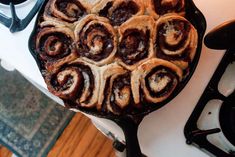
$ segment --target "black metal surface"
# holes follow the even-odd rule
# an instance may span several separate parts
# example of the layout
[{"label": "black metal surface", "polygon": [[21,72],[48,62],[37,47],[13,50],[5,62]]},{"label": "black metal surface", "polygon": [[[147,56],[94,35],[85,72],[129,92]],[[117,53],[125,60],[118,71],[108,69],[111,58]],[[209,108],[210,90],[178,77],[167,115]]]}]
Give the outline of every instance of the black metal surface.
[{"label": "black metal surface", "polygon": [[15,5],[20,4],[26,1],[27,0],[0,0],[0,3],[7,5],[11,4],[9,3],[11,2]]},{"label": "black metal surface", "polygon": [[[186,124],[185,128],[184,129],[184,133],[187,141],[185,142],[188,144],[195,144],[200,147],[213,154],[217,157],[235,157],[235,155],[231,152],[230,154],[225,152],[214,145],[207,140],[207,135],[214,134],[222,131],[218,128],[215,128],[211,130],[200,130],[197,125],[199,118],[205,107],[209,101],[214,99],[218,99],[229,104],[230,104],[231,100],[234,100],[234,96],[232,99],[230,97],[226,97],[219,92],[218,90],[218,86],[219,82],[223,75],[226,69],[229,64],[235,61],[235,55],[234,51],[230,50],[228,50],[225,54],[219,65],[201,97],[196,106],[194,110]],[[229,105],[225,105],[225,103],[224,103],[221,108],[220,116],[221,124],[222,124],[226,125],[222,127],[223,132],[226,132],[227,136],[231,140],[235,140],[229,137],[233,136],[234,138],[234,133],[233,131],[233,135],[229,135],[232,133],[230,129],[231,129],[231,123],[234,123],[234,119],[230,119],[235,117],[234,116],[234,111],[231,113]],[[234,103],[235,101],[233,101],[233,105]],[[230,124],[228,124],[230,120]],[[222,111],[225,110],[227,111]]]},{"label": "black metal surface", "polygon": [[[83,108],[79,108],[80,111],[95,116],[112,120],[113,121],[121,127],[125,135],[126,143],[127,157],[142,157],[145,155],[142,155],[138,140],[137,133],[139,125],[143,118],[148,114],[164,106],[178,95],[186,85],[192,76],[196,68],[201,54],[202,44],[203,37],[206,29],[206,21],[203,15],[200,11],[195,5],[193,1],[194,0],[187,0],[186,3],[186,17],[194,26],[197,29],[198,33],[198,42],[197,51],[194,59],[190,66],[190,72],[178,86],[177,88],[166,101],[162,102],[157,105],[149,105],[150,107],[140,112],[135,113],[131,114],[119,115],[108,114],[100,113],[96,111],[90,111]],[[35,24],[35,27],[29,39],[29,49],[32,55],[35,59],[37,63],[40,70],[43,71],[40,60],[38,59],[38,55],[34,50],[35,41],[37,30],[37,23],[41,16],[44,11],[43,7],[47,4],[45,3],[49,0],[46,0],[41,10],[40,11]]]},{"label": "black metal surface", "polygon": [[[8,17],[1,13],[0,14],[0,23],[4,25],[10,29],[10,32],[14,33],[17,32],[24,30],[28,25],[40,8],[44,2],[44,0],[37,0],[37,1],[33,8],[30,10],[28,15],[23,19],[19,19],[16,13],[15,6],[13,2],[9,1],[8,1],[10,6],[11,14],[12,17]],[[16,1],[14,2],[18,2],[20,1]]]},{"label": "black metal surface", "polygon": [[218,26],[211,31],[207,34],[204,40],[206,46],[213,49],[233,49],[235,50],[235,20],[233,20],[224,23]]},{"label": "black metal surface", "polygon": [[126,146],[121,142],[117,140],[114,140],[113,145],[113,149],[114,147],[117,151],[122,152],[125,150]]},{"label": "black metal surface", "polygon": [[227,99],[223,104],[221,107],[219,117],[220,123],[222,130],[222,131],[227,139],[235,146],[235,90],[234,93],[230,95]]},{"label": "black metal surface", "polygon": [[127,153],[127,157],[144,157],[144,155],[142,154],[140,146],[138,140],[137,134],[139,125],[141,122],[144,116],[140,116],[138,117],[127,117],[113,120],[122,128],[122,129],[124,133],[125,137],[126,147]]}]

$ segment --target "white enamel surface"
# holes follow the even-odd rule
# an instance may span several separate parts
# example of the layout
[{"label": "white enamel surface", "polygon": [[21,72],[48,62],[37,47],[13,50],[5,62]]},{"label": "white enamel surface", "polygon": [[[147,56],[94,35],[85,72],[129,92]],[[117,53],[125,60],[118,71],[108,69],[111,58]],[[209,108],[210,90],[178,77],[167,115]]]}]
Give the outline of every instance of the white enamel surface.
[{"label": "white enamel surface", "polygon": [[[183,133],[183,129],[187,120],[191,114],[197,102],[210,79],[223,55],[223,51],[208,50],[204,45],[203,48],[201,58],[197,68],[191,80],[180,94],[170,103],[164,107],[146,117],[141,124],[139,130],[138,135],[142,150],[149,157],[200,157],[208,157],[208,155],[193,146],[189,146],[185,144],[185,138]],[[28,50],[28,39],[33,27],[34,19],[24,31],[18,33],[12,34],[4,26],[0,25],[0,57],[9,63],[40,87],[42,91],[46,92],[45,88],[46,86],[42,78],[35,62]],[[234,8],[235,4],[235,0],[194,0],[196,4],[204,14],[208,23],[207,32],[216,26],[225,21],[233,19],[235,16]],[[94,120],[110,130],[123,139],[122,133],[118,127],[108,121],[92,117]]]},{"label": "white enamel surface", "polygon": [[11,65],[7,62],[3,60],[2,61],[1,59],[0,64],[5,70],[10,71],[14,71],[15,70],[14,66]]},{"label": "white enamel surface", "polygon": [[[223,102],[220,100],[210,100],[205,107],[198,121],[198,125],[199,129],[204,130],[208,130],[217,128],[221,129],[219,118],[220,109],[222,105]],[[219,133],[208,135],[207,138],[208,140],[219,148],[225,151],[226,152],[235,151],[235,146],[232,145],[226,138],[221,131]]]},{"label": "white enamel surface", "polygon": [[223,102],[220,100],[210,100],[205,107],[203,111],[204,112],[202,112],[197,124],[199,128],[199,129],[203,130],[207,130],[211,129],[220,128],[219,121],[219,114],[220,108]]},{"label": "white enamel surface", "polygon": [[228,95],[232,94],[235,89],[235,63],[234,61],[231,65],[230,63],[226,70],[221,79],[219,83],[218,88],[222,95],[223,94],[225,96],[230,96]]},{"label": "white enamel surface", "polygon": [[[24,18],[29,12],[32,7],[33,7],[37,0],[26,0],[26,1],[20,4],[16,5],[15,6],[17,14],[18,17],[20,18]],[[8,5],[0,4],[0,12],[9,17],[10,17],[11,13],[10,8],[9,10],[10,6]],[[27,8],[27,11],[25,11],[25,8]]]}]

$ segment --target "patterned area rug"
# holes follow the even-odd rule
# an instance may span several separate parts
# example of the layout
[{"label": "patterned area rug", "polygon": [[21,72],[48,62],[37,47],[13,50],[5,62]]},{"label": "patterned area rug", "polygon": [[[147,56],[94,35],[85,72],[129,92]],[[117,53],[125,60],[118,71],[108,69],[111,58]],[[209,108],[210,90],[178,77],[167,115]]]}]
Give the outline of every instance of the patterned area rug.
[{"label": "patterned area rug", "polygon": [[9,72],[4,69],[0,65],[0,144],[5,145],[9,149],[15,154],[20,157],[39,157],[46,156],[55,143],[57,139],[67,125],[70,121],[74,114],[54,102],[48,98],[21,76],[17,71]]}]

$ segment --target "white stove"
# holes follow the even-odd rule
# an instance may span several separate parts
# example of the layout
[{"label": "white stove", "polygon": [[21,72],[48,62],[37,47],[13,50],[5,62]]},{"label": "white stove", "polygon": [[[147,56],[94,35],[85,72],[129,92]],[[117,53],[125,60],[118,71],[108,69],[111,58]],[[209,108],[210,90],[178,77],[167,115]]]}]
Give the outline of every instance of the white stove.
[{"label": "white stove", "polygon": [[218,66],[209,83],[197,104],[187,123],[185,127],[185,134],[187,139],[187,143],[196,145],[209,153],[209,152],[215,155],[213,156],[234,157],[235,155],[235,136],[233,127],[235,126],[235,116],[234,112],[235,106],[234,102],[235,100],[235,62],[235,54],[233,50],[228,50],[225,54],[222,60]]},{"label": "white stove", "polygon": [[[173,156],[180,157],[206,157],[210,156],[209,154],[199,150],[198,148],[186,144],[184,134],[184,127],[188,119],[202,94],[215,70],[223,55],[223,51],[217,51],[208,49],[203,45],[202,54],[198,66],[193,76],[190,81],[180,94],[167,105],[145,117],[140,126],[138,134],[140,145],[143,153],[150,157],[169,157]],[[20,32],[12,34],[5,26],[0,25],[0,58],[12,66],[20,72],[41,90],[59,103],[63,104],[61,100],[51,95],[47,90],[43,79],[35,62],[28,49],[28,40],[31,32],[32,32],[35,20],[35,17],[30,23],[26,29]],[[207,32],[224,21],[234,19],[235,15],[234,9],[235,1],[231,0],[206,0],[208,1],[200,0],[194,0],[195,3],[204,15],[207,21]],[[90,116],[89,117],[99,125],[111,132],[122,141],[124,138],[123,134],[120,128],[111,121]],[[24,17],[25,15],[36,2],[36,0],[30,0],[18,6],[15,6],[23,10],[17,12],[18,17]],[[10,8],[7,6],[0,5],[0,12],[5,13]],[[232,89],[224,88],[225,93]],[[208,127],[202,123],[199,127]]]}]

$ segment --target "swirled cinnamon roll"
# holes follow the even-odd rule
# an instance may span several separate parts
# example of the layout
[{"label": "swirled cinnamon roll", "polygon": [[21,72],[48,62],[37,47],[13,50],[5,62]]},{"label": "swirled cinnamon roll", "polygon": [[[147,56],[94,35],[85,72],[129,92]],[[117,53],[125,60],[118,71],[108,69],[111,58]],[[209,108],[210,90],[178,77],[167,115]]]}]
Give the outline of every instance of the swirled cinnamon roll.
[{"label": "swirled cinnamon roll", "polygon": [[191,23],[184,18],[178,15],[174,14],[169,14],[160,18],[157,22],[155,30],[156,30],[155,44],[156,46],[156,56],[159,58],[171,61],[172,62],[180,67],[185,70],[192,61],[195,55],[197,47],[198,40],[198,36],[197,31]]},{"label": "swirled cinnamon roll", "polygon": [[143,15],[144,13],[144,6],[142,2],[142,0],[101,0],[101,2],[96,5],[95,6],[91,11],[91,12],[99,15],[100,16],[106,17],[110,20],[112,25],[115,26],[119,26],[130,18],[135,15]]},{"label": "swirled cinnamon roll", "polygon": [[36,30],[33,34],[32,41],[34,53],[38,60],[40,65],[40,69],[50,92],[62,99],[67,106],[73,109],[88,113],[94,113],[98,115],[130,115],[142,113],[151,109],[151,106],[164,104],[168,98],[174,95],[174,91],[178,92],[177,88],[186,80],[193,63],[198,43],[198,35],[196,30],[192,24],[184,18],[186,2],[185,0],[48,0],[45,8],[37,20]]},{"label": "swirled cinnamon roll", "polygon": [[99,105],[98,109],[100,109],[104,111],[105,112],[111,112],[115,114],[120,114],[125,109],[129,107],[133,102],[132,92],[131,89],[130,72],[126,70],[122,67],[115,63],[114,63],[102,68],[101,73],[101,80],[99,100]]},{"label": "swirled cinnamon roll", "polygon": [[46,6],[44,13],[44,18],[45,20],[54,21],[61,21],[65,22],[72,23],[76,21],[85,15],[89,13],[89,6],[86,2],[85,0],[49,0],[49,1]]},{"label": "swirled cinnamon roll", "polygon": [[144,15],[140,16],[137,16],[132,18],[119,27],[118,31],[120,36],[119,39],[119,45],[117,55],[117,57],[120,63],[121,64],[128,69],[131,70],[135,69],[139,64],[154,56],[153,43],[153,37],[154,21],[152,17]]},{"label": "swirled cinnamon roll", "polygon": [[182,79],[182,70],[178,67],[172,63],[164,60],[160,59],[153,58],[144,63],[135,70],[132,72],[131,81],[132,90],[135,104],[153,103],[158,103],[163,101],[169,97]]},{"label": "swirled cinnamon roll", "polygon": [[68,28],[64,27],[57,27],[59,28],[53,27],[46,27],[41,29],[37,35],[36,40],[36,51],[40,59],[45,67],[48,71],[52,71],[54,70],[65,63],[66,63],[73,60],[78,57],[76,51],[76,49],[73,43],[75,39],[73,32]]},{"label": "swirled cinnamon roll", "polygon": [[147,12],[152,16],[157,19],[160,16],[169,13],[176,13],[180,15],[184,15],[185,13],[185,0],[145,0],[145,5],[147,9]]},{"label": "swirled cinnamon roll", "polygon": [[89,64],[84,62],[79,59],[78,59],[69,64],[66,64],[59,69],[55,72],[51,74],[49,73],[45,76],[45,80],[47,85],[50,92],[59,97],[62,98],[67,106],[72,108],[83,107],[91,109],[91,108],[95,108],[96,105],[98,100],[98,97],[100,81],[99,73],[96,66]]},{"label": "swirled cinnamon roll", "polygon": [[115,54],[117,50],[117,37],[116,33],[114,29],[110,24],[108,19],[94,15],[91,14],[82,19],[77,25],[75,29],[75,35],[76,43],[78,50],[78,52],[82,59],[86,61],[100,66],[109,63],[113,61]]}]

